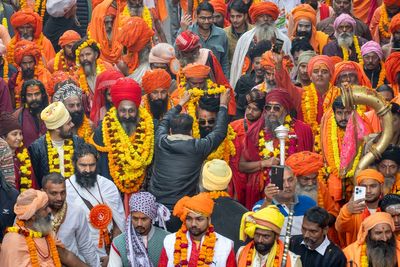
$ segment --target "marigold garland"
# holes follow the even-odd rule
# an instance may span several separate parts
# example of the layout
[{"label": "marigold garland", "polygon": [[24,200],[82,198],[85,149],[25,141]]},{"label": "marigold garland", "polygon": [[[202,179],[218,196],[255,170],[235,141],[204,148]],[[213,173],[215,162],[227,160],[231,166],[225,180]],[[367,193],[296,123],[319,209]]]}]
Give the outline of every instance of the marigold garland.
[{"label": "marigold garland", "polygon": [[85,114],[84,117],[82,125],[78,128],[77,133],[78,136],[85,140],[85,142],[88,142],[93,133],[93,131],[91,127],[89,119],[88,119]]},{"label": "marigold garland", "polygon": [[368,267],[369,263],[368,257],[367,254],[367,246],[365,242],[362,246],[361,251],[360,260],[361,266],[359,267]]},{"label": "marigold garland", "polygon": [[[83,67],[80,66],[78,70],[79,80],[80,88],[81,88],[83,93],[85,94],[89,94],[90,90]],[[98,75],[107,69],[105,67],[103,63],[103,62],[100,58],[96,60],[96,74]]]},{"label": "marigold garland", "polygon": [[[146,23],[150,29],[153,29],[153,26],[151,13],[149,9],[145,6],[143,8],[142,14],[142,18]],[[128,5],[126,5],[124,9],[122,14],[123,16],[128,18],[132,16],[131,15],[129,11]]]},{"label": "marigold garland", "polygon": [[[246,259],[246,266],[252,266],[254,253],[255,252],[254,243],[254,241],[250,249],[247,254]],[[275,254],[273,267],[279,267],[279,263],[280,247],[278,243],[276,243],[276,254]]]},{"label": "marigold garland", "polygon": [[[5,17],[4,16],[2,20],[2,24],[8,31],[8,25],[7,18]],[[4,12],[4,9],[3,10]]]},{"label": "marigold garland", "polygon": [[[216,236],[213,225],[210,225],[207,230],[204,239],[203,243],[201,245],[200,252],[196,266],[209,266],[213,261],[215,244],[216,242]],[[188,243],[187,236],[186,236],[188,229],[183,225],[176,234],[176,239],[174,247],[174,266],[187,267],[188,265],[187,255]]]},{"label": "marigold garland", "polygon": [[381,69],[378,81],[376,88],[377,88],[384,84],[384,83],[386,76],[386,71],[384,62],[381,61]]},{"label": "marigold garland", "polygon": [[[7,59],[9,63],[9,64],[13,64],[14,66],[18,67],[15,62],[14,59],[14,52],[15,46],[18,41],[20,41],[20,39],[17,40],[17,36],[14,36],[9,43],[7,47]],[[43,52],[43,42],[44,36],[42,32],[39,37],[33,40],[33,42],[35,42],[41,52]],[[39,62],[39,65],[43,66],[43,63],[41,59]]]},{"label": "marigold garland", "polygon": [[314,84],[315,83],[312,83],[308,86],[303,87],[302,99],[301,103],[301,107],[303,115],[303,121],[310,126],[315,136],[318,133],[319,129],[319,123],[317,122],[318,108],[318,97],[317,90]]},{"label": "marigold garland", "polygon": [[391,33],[388,31],[390,24],[389,18],[387,12],[386,5],[383,3],[382,2],[381,9],[381,14],[378,26],[379,30],[381,36],[387,39],[391,37]]},{"label": "marigold garland", "polygon": [[207,195],[209,195],[211,199],[215,200],[221,197],[230,197],[229,193],[228,193],[224,191],[211,191],[207,193],[209,194]]},{"label": "marigold garland", "polygon": [[236,149],[234,144],[233,141],[236,137],[236,133],[231,126],[232,125],[228,125],[227,134],[227,135],[223,141],[218,147],[218,148],[211,153],[207,158],[207,162],[208,161],[215,159],[219,159],[223,160],[228,163],[229,163],[230,156],[231,157],[235,156],[236,152]]},{"label": "marigold garland", "polygon": [[[358,39],[356,35],[354,35],[353,38],[353,43],[355,48],[358,61],[358,63],[362,65],[364,64]],[[349,50],[342,46],[341,47],[343,55],[343,61],[348,61],[349,59]]]},{"label": "marigold garland", "polygon": [[[24,236],[27,244],[30,257],[31,265],[33,267],[40,267],[39,259],[37,249],[33,238],[42,238],[42,233],[31,230],[25,228],[25,225],[23,221],[17,219],[16,224],[17,226],[7,228],[7,232],[16,233],[20,234]],[[55,267],[62,267],[61,263],[54,239],[50,235],[46,235],[46,240],[49,246],[49,252],[53,260]]]},{"label": "marigold garland", "polygon": [[19,161],[20,165],[20,173],[21,171],[20,180],[20,192],[22,192],[30,188],[32,188],[32,166],[29,154],[27,148],[25,148],[22,142],[16,152],[16,156]]},{"label": "marigold garland", "polygon": [[[150,101],[148,96],[147,94],[142,97],[142,105],[149,113],[153,118],[153,115],[151,111],[149,101]],[[172,100],[168,94],[168,103],[166,112],[167,111],[169,110],[174,106]]]},{"label": "marigold garland", "polygon": [[77,68],[77,66],[76,65],[72,66],[69,67],[67,63],[68,63],[66,59],[64,53],[65,55],[64,49],[61,49],[56,55],[54,59],[54,64],[53,66],[54,72],[59,71],[60,61],[62,66],[62,71],[66,72],[72,75],[73,75]]},{"label": "marigold garland", "polygon": [[126,193],[132,193],[137,192],[140,188],[144,179],[146,167],[151,163],[153,157],[154,141],[154,127],[152,118],[145,108],[141,107],[139,109],[140,118],[135,133],[129,137],[121,125],[117,117],[117,112],[114,106],[107,113],[102,122],[102,132],[104,147],[98,145],[93,141],[93,135],[90,141],[99,151],[108,153],[109,167],[110,173],[115,183],[121,192]]},{"label": "marigold garland", "polygon": [[3,60],[3,80],[7,83],[8,83],[9,77],[8,78],[9,71],[9,67],[8,63],[9,65],[7,58],[4,56],[2,56]]},{"label": "marigold garland", "polygon": [[[38,13],[43,19],[45,13],[46,7],[46,0],[35,0],[35,3],[33,7],[29,7],[34,9],[34,12]],[[19,2],[20,6],[20,10],[24,9],[24,8],[28,7],[27,2],[27,0],[20,0]]]},{"label": "marigold garland", "polygon": [[[47,131],[45,136],[46,140],[48,157],[49,173],[55,172],[60,173],[61,173],[60,168],[60,159],[56,148],[53,146],[49,131]],[[64,154],[64,172],[63,176],[67,179],[73,175],[74,173],[74,167],[72,163],[72,157],[74,152],[73,141],[72,139],[65,139],[64,142],[63,146]]]}]

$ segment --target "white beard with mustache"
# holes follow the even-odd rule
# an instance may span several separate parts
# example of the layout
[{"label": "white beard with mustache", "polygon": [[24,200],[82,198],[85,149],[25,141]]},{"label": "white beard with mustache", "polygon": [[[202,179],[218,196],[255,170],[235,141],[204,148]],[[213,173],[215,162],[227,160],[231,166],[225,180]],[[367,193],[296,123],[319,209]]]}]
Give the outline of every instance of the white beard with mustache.
[{"label": "white beard with mustache", "polygon": [[265,24],[257,25],[256,24],[255,34],[257,41],[267,40],[270,41],[274,38],[276,37],[275,32],[274,25],[271,25],[267,23],[263,23]]},{"label": "white beard with mustache", "polygon": [[296,184],[296,193],[299,195],[305,195],[311,198],[315,201],[318,202],[318,190],[317,185],[307,186],[301,186],[300,184]]},{"label": "white beard with mustache", "polygon": [[41,217],[35,220],[37,221],[33,222],[33,226],[34,230],[35,230],[42,233],[44,237],[45,236],[48,235],[52,230],[52,225],[50,217],[50,214],[49,216]]},{"label": "white beard with mustache", "polygon": [[342,47],[349,49],[353,43],[353,38],[354,34],[345,33],[345,32],[337,35],[338,44],[341,48]]}]

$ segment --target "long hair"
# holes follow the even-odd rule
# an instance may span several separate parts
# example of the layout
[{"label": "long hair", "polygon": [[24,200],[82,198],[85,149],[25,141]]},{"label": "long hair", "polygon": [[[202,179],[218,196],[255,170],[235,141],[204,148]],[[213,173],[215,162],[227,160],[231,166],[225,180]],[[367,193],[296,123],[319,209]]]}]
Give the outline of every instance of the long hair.
[{"label": "long hair", "polygon": [[42,106],[45,107],[49,105],[49,103],[47,93],[43,83],[41,81],[34,79],[30,79],[32,80],[28,80],[23,83],[21,91],[21,103],[24,104],[26,103],[26,92],[28,87],[31,86],[38,86],[42,95]]}]

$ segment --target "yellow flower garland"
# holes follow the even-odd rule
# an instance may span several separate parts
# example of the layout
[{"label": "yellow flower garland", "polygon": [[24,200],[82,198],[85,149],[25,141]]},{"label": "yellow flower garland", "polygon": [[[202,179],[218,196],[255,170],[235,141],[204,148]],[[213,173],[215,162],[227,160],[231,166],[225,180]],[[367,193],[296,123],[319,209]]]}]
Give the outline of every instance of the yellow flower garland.
[{"label": "yellow flower garland", "polygon": [[[60,161],[58,153],[56,148],[52,145],[52,141],[50,135],[50,134],[47,130],[46,135],[46,140],[48,157],[49,173],[55,172],[60,173],[61,173],[60,168]],[[65,138],[63,147],[64,153],[64,178],[68,179],[68,178],[74,174],[74,167],[72,163],[72,157],[74,152],[73,141],[72,139],[66,139]]]},{"label": "yellow flower garland", "polygon": [[218,147],[218,148],[211,153],[207,158],[207,162],[208,161],[215,159],[220,159],[225,161],[228,163],[231,156],[233,157],[236,153],[236,149],[233,142],[236,136],[236,133],[231,126],[232,125],[228,125],[227,134],[226,138],[223,141]]},{"label": "yellow flower garland", "polygon": [[384,84],[384,83],[386,76],[386,71],[384,62],[381,61],[381,69],[378,81],[376,88],[377,88]]},{"label": "yellow flower garland", "polygon": [[32,167],[31,161],[28,152],[27,148],[23,146],[23,142],[21,144],[16,155],[20,163],[20,170],[21,174],[20,181],[20,192],[22,192],[30,188],[32,188],[32,178],[31,180],[32,171],[31,167]]},{"label": "yellow flower garland", "polygon": [[319,123],[317,122],[318,106],[318,97],[317,90],[314,84],[315,83],[312,83],[308,86],[303,87],[302,100],[301,105],[303,116],[303,121],[310,126],[315,136],[318,133],[319,129]]},{"label": "yellow flower garland", "polygon": [[152,117],[145,108],[139,107],[140,120],[134,134],[129,137],[121,125],[117,117],[117,111],[114,106],[107,113],[102,123],[102,131],[104,147],[97,145],[91,137],[90,143],[94,144],[99,151],[108,153],[109,167],[110,173],[115,183],[121,192],[126,193],[132,193],[137,192],[140,188],[144,179],[146,168],[151,162],[153,157],[154,141],[154,129]]},{"label": "yellow flower garland", "polygon": [[4,56],[2,56],[3,60],[3,80],[7,83],[9,79],[8,75],[9,73],[9,67],[7,58]]},{"label": "yellow flower garland", "polygon": [[[153,29],[152,21],[152,17],[149,9],[145,6],[143,7],[142,18],[146,23],[150,29]],[[128,5],[126,5],[122,12],[123,16],[128,18],[132,16],[131,15],[129,11]]]},{"label": "yellow flower garland", "polygon": [[361,256],[360,254],[361,260],[360,259],[361,266],[359,267],[368,267],[369,263],[368,257],[367,254],[367,247],[365,242],[362,246],[361,251]]},{"label": "yellow flower garland", "polygon": [[221,197],[230,197],[230,196],[227,192],[223,191],[210,191],[212,192],[208,192],[208,196],[209,195],[211,199],[215,200]]},{"label": "yellow flower garland", "polygon": [[391,37],[391,33],[388,31],[390,23],[386,8],[385,4],[383,3],[382,2],[381,9],[381,14],[378,26],[379,30],[381,36],[387,39]]},{"label": "yellow flower garland", "polygon": [[[45,13],[46,7],[46,0],[35,0],[34,8],[34,12],[38,13],[43,19]],[[20,0],[19,5],[20,3],[20,10],[24,9],[24,8],[28,7],[27,4],[26,0]],[[39,12],[40,10],[40,14]]]},{"label": "yellow flower garland", "polygon": [[[358,39],[356,35],[353,36],[353,41],[356,52],[357,57],[358,61],[359,64],[363,65],[363,60],[359,43]],[[348,49],[347,49],[342,46],[341,49],[342,49],[343,57],[343,61],[348,61],[349,59],[349,53]]]},{"label": "yellow flower garland", "polygon": [[84,115],[83,123],[82,124],[79,128],[77,132],[77,135],[83,139],[87,142],[89,141],[92,134],[93,134],[93,130],[92,129],[88,118]]},{"label": "yellow flower garland", "polygon": [[[254,244],[253,244],[248,252],[246,259],[246,266],[252,266],[254,253],[255,247],[254,249]],[[280,247],[278,243],[276,245],[276,253],[275,255],[273,267],[279,267],[279,263]]]},{"label": "yellow flower garland", "polygon": [[5,17],[4,16],[2,20],[2,24],[8,31],[8,25],[7,18]]}]

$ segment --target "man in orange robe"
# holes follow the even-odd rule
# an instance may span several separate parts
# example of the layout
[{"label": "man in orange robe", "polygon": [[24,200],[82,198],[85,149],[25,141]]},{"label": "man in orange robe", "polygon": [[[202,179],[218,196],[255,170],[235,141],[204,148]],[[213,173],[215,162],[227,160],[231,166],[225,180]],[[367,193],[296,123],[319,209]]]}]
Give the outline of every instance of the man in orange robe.
[{"label": "man in orange robe", "polygon": [[50,41],[43,35],[42,30],[42,26],[43,22],[41,17],[31,9],[25,9],[19,11],[15,13],[11,16],[11,24],[13,27],[15,32],[15,36],[11,40],[7,47],[7,58],[10,63],[14,63],[14,49],[17,42],[21,40],[28,40],[36,43],[39,48],[42,55],[44,64],[45,64],[55,56],[55,52],[53,47]]},{"label": "man in orange robe", "polygon": [[391,84],[391,86],[393,89],[395,97],[399,94],[399,84],[400,80],[398,79],[398,75],[400,72],[400,52],[394,52],[390,54],[390,55],[386,60],[385,65],[386,73],[386,77],[387,81]]},{"label": "man in orange robe", "polygon": [[325,33],[321,31],[316,31],[316,11],[308,4],[301,4],[294,8],[291,13],[293,23],[289,23],[289,35],[293,39],[297,37],[306,38],[313,47],[315,52],[322,55],[322,50],[325,45],[329,42],[329,36]]},{"label": "man in orange robe", "polygon": [[49,83],[51,78],[51,74],[43,65],[41,53],[39,48],[36,43],[26,40],[21,40],[15,45],[14,54],[14,61],[18,67],[19,71],[14,80],[10,81],[15,84],[14,90],[12,91],[15,107],[19,108],[21,103],[21,99],[20,92],[21,94],[22,85],[25,80],[36,79],[42,82],[45,86],[46,92],[50,98],[54,93],[53,88],[50,88]]},{"label": "man in orange robe", "polygon": [[354,266],[366,266],[365,261],[370,266],[397,266],[400,262],[400,243],[396,241],[395,233],[395,228],[391,214],[384,212],[377,212],[366,219],[360,224],[360,228],[355,242],[351,244],[343,250],[348,262],[353,262]]},{"label": "man in orange robe", "polygon": [[384,176],[375,169],[365,169],[356,176],[357,185],[366,187],[366,194],[365,199],[354,200],[354,196],[341,208],[335,224],[336,229],[338,232],[342,247],[349,245],[357,240],[357,234],[360,228],[362,221],[372,214],[376,212],[383,190]]},{"label": "man in orange robe", "polygon": [[400,3],[395,0],[383,0],[382,5],[376,9],[374,13],[369,27],[372,35],[373,40],[382,45],[389,43],[391,35],[389,29],[391,20],[396,14],[400,12]]}]

